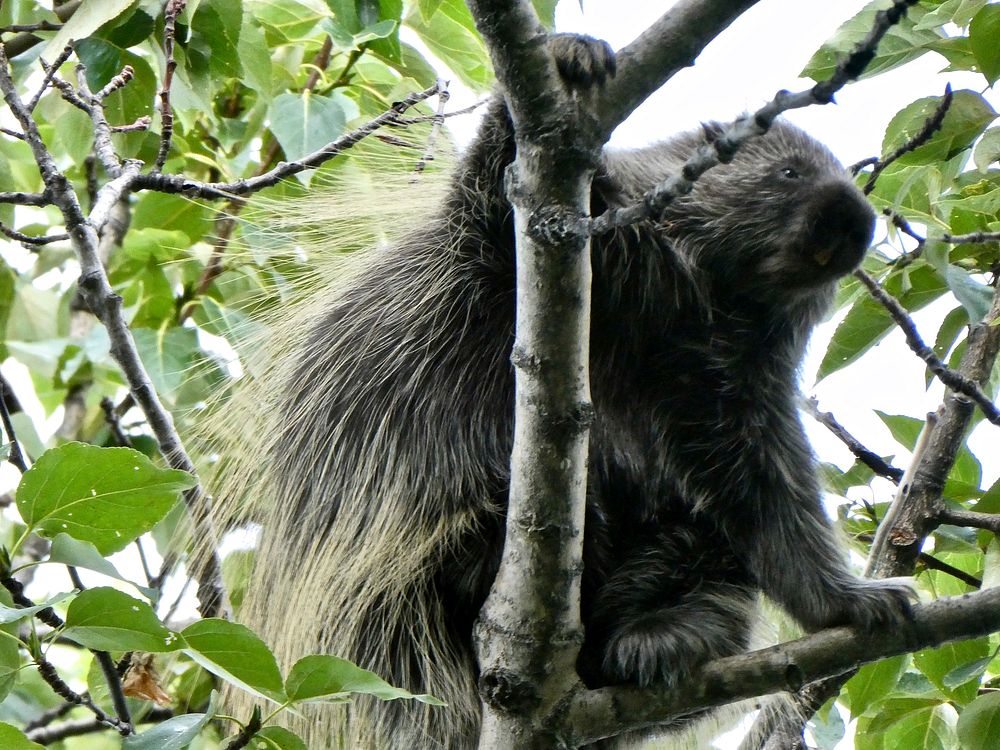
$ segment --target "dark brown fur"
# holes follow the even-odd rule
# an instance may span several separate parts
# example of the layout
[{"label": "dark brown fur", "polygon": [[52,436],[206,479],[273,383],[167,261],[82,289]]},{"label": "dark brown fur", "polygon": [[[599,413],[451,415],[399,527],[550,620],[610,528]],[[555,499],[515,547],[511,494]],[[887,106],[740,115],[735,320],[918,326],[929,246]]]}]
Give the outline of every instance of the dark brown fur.
[{"label": "dark brown fur", "polygon": [[[813,458],[798,417],[797,372],[808,336],[828,306],[839,278],[859,262],[871,238],[874,216],[865,201],[827,149],[793,126],[778,122],[768,134],[747,144],[729,165],[710,170],[655,223],[647,222],[595,240],[591,346],[592,390],[597,419],[591,433],[582,613],[587,632],[578,667],[587,684],[675,684],[704,660],[746,648],[751,603],[762,590],[808,630],[846,623],[870,629],[907,611],[907,589],[897,584],[859,580],[849,572],[822,509]],[[515,156],[512,127],[501,97],[495,97],[438,216],[391,249],[373,252],[366,269],[335,297],[313,330],[288,385],[283,425],[273,452],[274,489],[299,531],[281,559],[264,561],[326,585],[331,595],[308,614],[319,643],[416,692],[437,692],[451,708],[361,702],[321,731],[357,747],[475,747],[478,715],[470,630],[495,573],[502,548],[513,413],[514,237],[502,175]],[[678,167],[715,129],[709,127],[639,150],[607,153],[594,183],[592,213],[631,203]],[[564,73],[579,85],[612,73],[607,48],[583,38],[558,41]],[[287,606],[279,589],[266,607],[273,613]]]}]

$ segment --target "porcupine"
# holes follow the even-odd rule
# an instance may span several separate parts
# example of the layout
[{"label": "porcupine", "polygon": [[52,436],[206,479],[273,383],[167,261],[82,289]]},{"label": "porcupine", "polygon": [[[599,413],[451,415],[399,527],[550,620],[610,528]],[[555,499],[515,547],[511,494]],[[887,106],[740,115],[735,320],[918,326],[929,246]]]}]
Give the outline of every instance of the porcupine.
[{"label": "porcupine", "polygon": [[[798,416],[797,373],[809,334],[831,302],[837,281],[859,263],[872,237],[874,214],[837,161],[822,144],[781,120],[765,135],[747,143],[729,164],[708,171],[660,217],[593,239],[591,382],[596,418],[590,437],[582,603],[585,638],[577,667],[586,685],[675,685],[703,661],[746,649],[753,603],[761,590],[809,631],[841,623],[871,628],[906,614],[908,589],[897,583],[860,580],[850,574],[822,510],[814,462]],[[269,502],[256,570],[264,585],[241,612],[286,661],[316,650],[344,656],[399,686],[441,697],[449,707],[367,700],[308,714],[299,728],[315,748],[470,748],[476,745],[479,711],[471,631],[502,555],[513,425],[514,231],[503,175],[516,156],[513,127],[501,94],[494,97],[437,213],[390,246],[363,252],[355,270],[310,312],[287,369],[266,451],[268,480],[255,490]],[[592,214],[634,203],[721,130],[712,124],[642,149],[605,151],[593,183]],[[614,55],[605,44],[586,37],[559,35],[551,43],[563,80],[582,91],[614,75]]]}]

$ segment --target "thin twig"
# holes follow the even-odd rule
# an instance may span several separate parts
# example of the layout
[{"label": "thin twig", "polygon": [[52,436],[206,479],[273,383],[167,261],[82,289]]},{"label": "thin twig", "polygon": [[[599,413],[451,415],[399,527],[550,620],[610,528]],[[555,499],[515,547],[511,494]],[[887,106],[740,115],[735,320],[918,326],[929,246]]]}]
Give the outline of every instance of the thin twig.
[{"label": "thin twig", "polygon": [[104,99],[127,85],[134,77],[135,73],[133,68],[129,65],[125,65],[120,73],[112,78],[102,89],[94,94],[96,100],[103,103]]},{"label": "thin twig", "polygon": [[51,85],[52,81],[58,70],[66,61],[73,52],[73,46],[66,46],[53,62],[50,66],[42,59],[39,59],[45,74],[39,87],[35,94],[26,106],[28,113],[32,112],[37,105],[41,98]]},{"label": "thin twig", "polygon": [[977,589],[982,588],[982,580],[931,555],[926,553],[920,553],[917,558],[918,562],[922,564],[927,568],[941,572],[951,576]]},{"label": "thin twig", "polygon": [[43,21],[33,24],[18,24],[0,27],[0,34],[7,33],[31,33],[39,31],[57,31],[62,28],[62,24],[56,24],[49,21]]},{"label": "thin twig", "polygon": [[[46,190],[42,193],[10,192],[0,192],[0,203],[42,207],[47,206],[52,204],[52,197],[50,191]],[[22,133],[21,140],[25,139]]]},{"label": "thin twig", "polygon": [[963,376],[943,363],[921,337],[912,319],[899,302],[885,291],[877,281],[859,268],[854,274],[868,289],[874,298],[883,305],[897,324],[903,331],[910,349],[925,362],[928,368],[949,388],[974,402],[979,406],[987,420],[1000,427],[1000,410],[978,385]]},{"label": "thin twig", "polygon": [[72,704],[68,703],[64,703],[51,709],[45,711],[35,719],[31,721],[24,727],[24,732],[29,733],[35,729],[39,729],[48,725],[72,711],[76,707]]},{"label": "thin twig", "polygon": [[105,421],[114,436],[117,445],[125,447],[132,447],[131,440],[122,428],[119,415],[115,412],[114,403],[109,397],[106,396],[101,399],[100,405],[105,415]]},{"label": "thin twig", "polygon": [[448,81],[438,79],[438,104],[437,111],[432,121],[432,127],[427,139],[425,150],[419,161],[414,166],[411,182],[417,182],[420,174],[424,171],[428,162],[432,161],[435,157],[436,142],[444,122],[444,111],[450,98],[450,94],[447,89]]},{"label": "thin twig", "polygon": [[765,134],[770,128],[774,120],[783,112],[816,104],[826,104],[833,101],[834,94],[848,82],[857,78],[874,57],[877,44],[888,30],[905,14],[908,7],[915,4],[918,0],[896,0],[891,8],[877,12],[872,29],[863,41],[839,63],[831,77],[807,90],[795,93],[783,90],[778,92],[772,100],[752,114],[742,117],[723,127],[721,134],[711,142],[703,144],[684,164],[679,174],[673,174],[645,193],[640,201],[630,206],[609,210],[594,219],[588,220],[591,234],[597,236],[648,219],[657,219],[672,201],[691,192],[697,179],[711,168],[731,161],[738,149],[750,139]]},{"label": "thin twig", "polygon": [[113,126],[110,129],[112,133],[125,133],[140,132],[148,130],[153,120],[147,115],[139,117],[133,124]]},{"label": "thin twig", "polygon": [[806,408],[814,418],[829,429],[835,436],[843,442],[855,457],[878,475],[898,484],[904,475],[904,471],[887,463],[878,455],[866,447],[844,428],[831,413],[820,411],[816,397],[805,400]]},{"label": "thin twig", "polygon": [[69,239],[69,235],[65,233],[55,235],[35,236],[27,235],[12,229],[0,223],[0,233],[15,241],[20,242],[26,245],[42,246],[56,242],[65,241]]},{"label": "thin twig", "polygon": [[423,91],[411,94],[374,119],[299,160],[283,163],[262,175],[227,183],[205,183],[180,176],[161,174],[146,174],[138,176],[132,184],[132,189],[151,189],[166,193],[176,193],[215,200],[220,199],[234,200],[274,185],[291,176],[319,166],[357,143],[380,128],[396,120],[401,113],[436,94],[439,88],[435,85]]},{"label": "thin twig", "polygon": [[42,656],[37,656],[35,662],[38,673],[56,694],[67,702],[84,707],[91,711],[100,723],[116,730],[121,736],[128,736],[135,733],[130,723],[122,721],[108,714],[95,704],[89,696],[76,693],[69,686],[59,675],[54,666]]},{"label": "thin twig", "polygon": [[[138,175],[138,162],[127,161],[118,168],[116,177],[102,188],[89,218],[85,217],[72,185],[59,170],[44,142],[32,117],[25,109],[10,74],[9,63],[4,46],[0,43],[0,88],[11,112],[21,125],[44,183],[62,214],[81,268],[79,284],[89,307],[105,326],[111,343],[111,352],[144,414],[165,459],[171,467],[195,474],[195,467],[185,450],[170,415],[161,402],[143,364],[123,314],[122,299],[111,287],[98,250],[98,233],[111,214],[113,208],[128,190]],[[199,596],[202,614],[207,617],[218,613],[225,600],[218,555],[207,555],[199,572]],[[215,535],[208,522],[210,501],[199,485],[183,494],[197,532],[209,541]],[[104,116],[91,114],[95,124]],[[112,150],[109,161],[118,163]],[[85,79],[81,89],[87,91]]]},{"label": "thin twig", "polygon": [[956,235],[945,233],[939,238],[942,242],[953,244],[965,244],[969,243],[974,244],[992,242],[1000,242],[1000,232],[990,232],[978,231],[966,234]]},{"label": "thin twig", "polygon": [[440,118],[448,119],[469,114],[486,104],[490,100],[486,98],[466,107],[448,112],[438,113],[431,115],[425,115],[410,117],[400,117],[392,126],[406,127],[411,125],[437,121]]},{"label": "thin twig", "polygon": [[942,99],[931,116],[927,118],[919,131],[885,158],[877,160],[871,173],[862,191],[867,195],[873,190],[878,178],[884,169],[904,155],[914,150],[928,141],[934,133],[941,128],[946,114],[954,100],[950,83],[946,87]]},{"label": "thin twig", "polygon": [[[132,721],[123,690],[121,677],[117,670],[116,665],[108,652],[97,650],[91,650],[103,674],[108,691],[118,719],[122,724],[132,728]],[[67,570],[74,587],[81,591],[86,589],[75,567],[68,565]]]},{"label": "thin twig", "polygon": [[168,0],[164,13],[165,18],[164,37],[165,71],[162,85],[158,94],[160,100],[161,134],[159,149],[152,171],[157,172],[161,171],[168,157],[171,146],[173,130],[173,115],[170,97],[173,78],[177,64],[174,55],[174,48],[176,32],[176,19],[186,6],[186,0]]},{"label": "thin twig", "polygon": [[39,61],[51,84],[58,89],[63,99],[80,109],[89,115],[91,107],[78,96],[76,91],[71,84],[57,76],[57,68],[54,66],[50,66],[42,60]]},{"label": "thin twig", "polygon": [[0,420],[9,445],[9,454],[6,460],[19,470],[22,474],[28,470],[27,463],[22,452],[14,430],[7,405],[8,401],[8,394],[13,398],[14,392],[6,378],[0,373]]},{"label": "thin twig", "polygon": [[86,66],[80,63],[76,66],[77,82],[77,88],[80,99],[87,104],[94,132],[94,153],[101,162],[107,174],[114,179],[122,173],[122,164],[111,138],[111,128],[104,111],[101,99],[90,91],[86,76]]}]

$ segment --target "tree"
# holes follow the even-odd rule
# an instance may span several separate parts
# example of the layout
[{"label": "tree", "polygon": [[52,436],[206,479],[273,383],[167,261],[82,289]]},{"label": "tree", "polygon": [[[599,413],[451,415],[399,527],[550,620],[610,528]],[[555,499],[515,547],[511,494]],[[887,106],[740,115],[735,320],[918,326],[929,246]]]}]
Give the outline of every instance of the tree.
[{"label": "tree", "polygon": [[[405,5],[393,0],[246,0],[67,2],[51,12],[23,0],[0,7],[4,36],[0,83],[12,117],[0,143],[4,176],[15,191],[0,194],[2,232],[32,250],[19,256],[8,248],[0,277],[4,355],[29,366],[32,389],[48,410],[65,407],[58,442],[78,439],[46,451],[8,382],[2,383],[8,459],[23,475],[15,497],[23,523],[6,522],[0,685],[4,702],[0,734],[12,748],[97,731],[118,731],[129,748],[187,746],[199,734],[232,733],[208,725],[216,710],[205,671],[284,706],[312,699],[342,700],[352,691],[419,700],[333,657],[307,656],[283,677],[265,645],[244,627],[216,618],[225,589],[239,603],[241,553],[210,556],[194,569],[203,619],[181,628],[163,607],[164,576],[177,562],[164,548],[164,568],[127,594],[105,586],[85,589],[78,568],[123,578],[105,557],[134,543],[142,551],[169,535],[186,505],[198,519],[209,500],[190,475],[211,456],[185,452],[172,421],[231,384],[232,372],[201,334],[221,335],[241,356],[260,309],[294,298],[308,277],[307,262],[294,254],[271,255],[246,197],[265,189],[276,202],[299,199],[327,175],[422,171],[445,116],[446,92],[426,58],[398,35],[405,25],[467,84],[482,91],[491,83],[490,60],[507,95],[518,135],[519,247],[571,262],[554,269],[568,298],[584,299],[589,234],[654,211],[727,154],[710,148],[633,210],[588,220],[588,164],[559,154],[596,153],[613,127],[754,1],[681,0],[620,56],[617,80],[585,104],[562,92],[535,13],[551,24],[553,4],[446,0]],[[843,524],[864,549],[873,537],[872,575],[911,574],[935,596],[978,588],[994,574],[997,486],[983,487],[981,466],[965,444],[970,425],[983,418],[1000,424],[990,377],[1000,341],[995,274],[1000,263],[996,113],[979,93],[950,91],[938,99],[915,101],[891,121],[882,155],[854,167],[896,236],[914,239],[905,253],[878,246],[839,298],[847,312],[835,335],[821,373],[852,364],[898,324],[921,361],[952,390],[933,419],[883,418],[914,457],[906,473],[851,441],[858,462],[847,473],[828,465],[828,482],[836,493],[886,477],[901,487],[894,503],[846,504]],[[793,689],[814,719],[813,737],[829,737],[847,708],[866,734],[859,747],[921,746],[956,747],[986,747],[997,708],[989,689],[1000,621],[995,590],[921,606],[912,624],[864,638],[840,628],[749,655],[713,662],[679,691],[583,690],[572,669],[578,617],[570,571],[579,568],[586,430],[560,431],[565,441],[539,451],[539,412],[519,411],[515,467],[546,471],[548,495],[521,492],[516,468],[511,515],[525,512],[574,534],[508,536],[507,547],[533,563],[503,567],[499,581],[530,614],[535,591],[561,591],[563,618],[513,617],[534,626],[513,645],[502,640],[511,614],[487,605],[480,630],[480,662],[487,686],[484,746],[551,746],[553,728],[578,743],[692,710],[780,689]],[[980,0],[881,3],[848,22],[806,68],[820,84],[802,94],[783,94],[726,130],[727,149],[759,133],[782,109],[827,101],[849,79],[886,70],[934,50],[955,69],[976,70],[991,87],[1000,75],[1000,6]],[[553,300],[537,299],[527,317],[556,339],[522,337],[518,346],[562,364],[552,382],[518,383],[548,415],[586,411],[585,351],[586,303],[552,321]],[[33,602],[18,580],[38,567],[68,565],[75,593]],[[907,312],[950,294],[957,304],[941,323],[933,348],[924,344]],[[240,719],[232,749],[256,736],[279,748],[301,746],[260,713]],[[538,703],[514,710],[503,702],[505,680],[542,673]],[[891,654],[851,679],[804,684]],[[136,652],[178,655],[169,675],[157,677],[153,658]],[[799,730],[763,719],[763,736]],[[848,432],[816,408],[818,417],[848,443]],[[547,216],[546,231],[522,231],[540,212]],[[349,150],[404,159],[344,159]],[[543,154],[572,169],[544,170]],[[195,533],[207,539],[219,532],[201,522]],[[87,669],[87,693],[70,687]],[[219,644],[240,644],[238,660]],[[554,454],[557,472],[537,461]],[[126,507],[101,501],[112,492]],[[138,721],[160,722],[136,734]],[[170,716],[182,704],[197,712]]]}]

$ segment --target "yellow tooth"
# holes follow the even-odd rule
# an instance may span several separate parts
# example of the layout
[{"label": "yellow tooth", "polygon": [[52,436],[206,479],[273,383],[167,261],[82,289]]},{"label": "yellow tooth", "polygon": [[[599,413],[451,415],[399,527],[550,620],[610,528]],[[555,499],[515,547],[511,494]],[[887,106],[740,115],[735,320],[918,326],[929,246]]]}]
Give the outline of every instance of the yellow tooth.
[{"label": "yellow tooth", "polygon": [[819,251],[814,254],[814,259],[819,265],[824,266],[828,264],[832,256],[833,252],[831,249],[824,249]]}]

